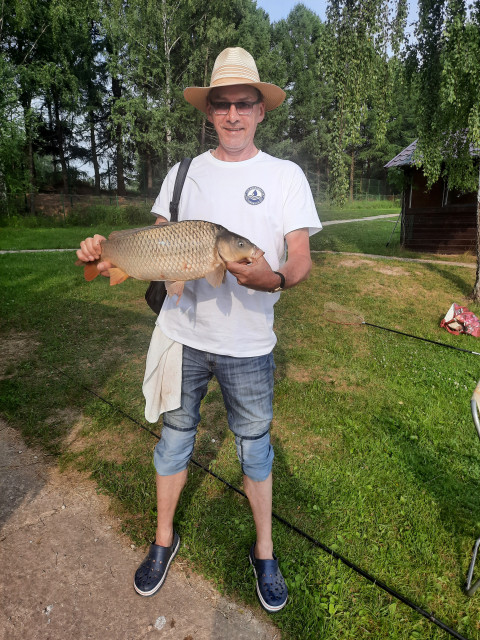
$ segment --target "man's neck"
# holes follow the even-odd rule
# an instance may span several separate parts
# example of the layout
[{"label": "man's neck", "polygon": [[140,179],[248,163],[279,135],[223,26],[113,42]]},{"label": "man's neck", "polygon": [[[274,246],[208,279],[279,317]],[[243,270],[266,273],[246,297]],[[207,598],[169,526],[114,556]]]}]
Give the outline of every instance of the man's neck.
[{"label": "man's neck", "polygon": [[238,152],[228,150],[220,146],[219,146],[211,152],[214,157],[219,160],[225,162],[239,162],[248,160],[254,157],[258,154],[259,150],[253,145],[251,148],[238,151]]}]

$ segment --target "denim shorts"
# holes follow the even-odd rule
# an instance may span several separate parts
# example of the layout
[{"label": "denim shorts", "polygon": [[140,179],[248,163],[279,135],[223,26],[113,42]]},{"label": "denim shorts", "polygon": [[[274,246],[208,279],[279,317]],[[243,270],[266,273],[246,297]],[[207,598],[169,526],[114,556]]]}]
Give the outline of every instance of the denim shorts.
[{"label": "denim shorts", "polygon": [[244,474],[254,481],[264,481],[270,474],[274,455],[269,432],[272,417],[274,360],[272,353],[262,356],[241,358],[212,354],[184,346],[183,351],[181,408],[164,413],[161,438],[155,448],[154,462],[157,473],[166,476],[175,474],[186,469],[193,452],[197,428],[200,421],[200,404],[207,392],[207,385],[214,375],[218,380],[227,411],[229,428],[234,434],[237,453]]}]

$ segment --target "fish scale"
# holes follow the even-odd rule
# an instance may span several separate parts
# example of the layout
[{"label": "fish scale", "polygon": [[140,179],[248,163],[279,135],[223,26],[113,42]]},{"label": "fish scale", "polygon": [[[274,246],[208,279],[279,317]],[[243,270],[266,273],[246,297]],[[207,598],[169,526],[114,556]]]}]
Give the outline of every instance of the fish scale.
[{"label": "fish scale", "polygon": [[247,239],[231,232],[221,225],[199,220],[191,220],[151,226],[144,228],[112,232],[108,239],[101,242],[101,259],[89,262],[77,261],[77,264],[83,264],[85,277],[89,282],[99,275],[97,264],[106,261],[112,263],[109,269],[111,285],[119,284],[129,277],[144,280],[166,280],[168,294],[182,296],[183,282],[205,277],[212,286],[217,287],[224,281],[227,261],[244,261],[251,262],[261,257],[264,253]]},{"label": "fish scale", "polygon": [[160,225],[132,231],[113,233],[106,242],[102,244],[102,260],[107,260],[120,267],[133,278],[144,280],[164,279],[172,281],[203,278],[219,261],[215,248],[217,226],[203,221],[186,221],[169,225]]}]

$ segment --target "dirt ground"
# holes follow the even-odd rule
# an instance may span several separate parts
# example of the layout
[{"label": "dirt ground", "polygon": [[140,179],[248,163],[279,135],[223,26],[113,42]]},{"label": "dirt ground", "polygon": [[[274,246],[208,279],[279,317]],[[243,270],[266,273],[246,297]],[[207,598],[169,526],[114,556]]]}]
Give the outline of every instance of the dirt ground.
[{"label": "dirt ground", "polygon": [[211,585],[193,573],[177,559],[172,565],[165,586],[154,596],[146,599],[135,594],[132,583],[135,570],[147,550],[135,548],[120,531],[120,520],[110,514],[108,497],[96,494],[94,483],[82,474],[71,471],[60,473],[54,464],[39,451],[27,447],[16,432],[0,421],[0,640],[63,640],[72,636],[78,640],[139,640],[143,638],[181,640],[280,640],[280,632],[269,623],[267,615],[259,609],[251,611],[219,595]]}]

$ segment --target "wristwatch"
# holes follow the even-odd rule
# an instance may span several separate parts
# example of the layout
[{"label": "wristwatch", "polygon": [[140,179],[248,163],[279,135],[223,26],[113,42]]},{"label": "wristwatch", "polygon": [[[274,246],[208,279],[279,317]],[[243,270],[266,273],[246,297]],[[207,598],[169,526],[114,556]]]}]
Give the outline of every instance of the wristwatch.
[{"label": "wristwatch", "polygon": [[286,283],[285,277],[282,273],[275,271],[274,272],[275,274],[279,276],[281,280],[280,285],[271,291],[273,293],[282,291],[285,287],[285,283]]}]

